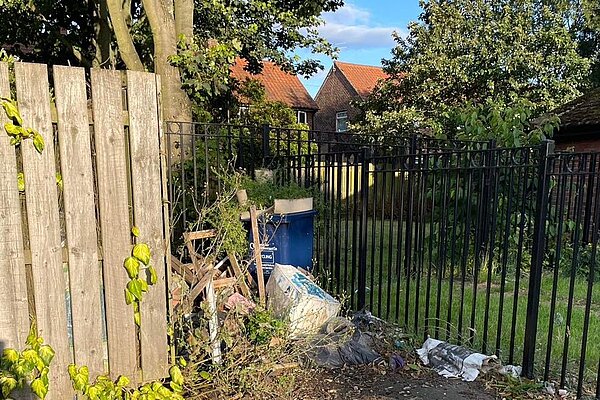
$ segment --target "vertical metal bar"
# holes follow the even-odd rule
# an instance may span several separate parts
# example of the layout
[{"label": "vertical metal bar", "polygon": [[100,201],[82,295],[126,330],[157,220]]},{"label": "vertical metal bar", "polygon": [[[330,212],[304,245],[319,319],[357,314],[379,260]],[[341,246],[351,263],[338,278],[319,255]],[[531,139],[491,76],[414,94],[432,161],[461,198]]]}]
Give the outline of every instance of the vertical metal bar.
[{"label": "vertical metal bar", "polygon": [[[588,277],[588,281],[582,338],[579,365],[577,391],[577,397],[581,398],[583,390],[587,346],[590,321],[590,314],[592,302],[593,286],[594,286],[597,258],[598,232],[599,216],[600,190],[595,190],[594,197],[589,196],[588,201],[593,203],[593,214],[586,214],[587,218],[591,219],[591,224],[587,225],[588,233],[591,229],[592,237],[586,236],[586,232],[584,227],[584,240],[587,244],[591,239],[592,246]],[[588,192],[593,192],[594,184],[599,177],[597,167],[598,154],[593,154],[589,169]]]},{"label": "vertical metal bar", "polygon": [[370,254],[370,266],[369,270],[370,274],[369,279],[369,306],[372,312],[373,311],[375,275],[376,240],[377,236],[377,202],[380,190],[378,184],[380,172],[378,170],[379,160],[374,162],[373,181],[373,193],[371,224],[371,240],[369,252]]},{"label": "vertical metal bar", "polygon": [[397,159],[394,156],[391,163],[391,177],[390,192],[389,225],[388,249],[387,274],[387,292],[386,311],[385,318],[389,319],[390,315],[392,294],[392,284],[394,273],[393,268],[393,259],[394,251],[393,253],[394,233],[395,207],[395,193],[396,169],[397,171],[396,164]]},{"label": "vertical metal bar", "polygon": [[[557,230],[554,263],[553,280],[550,304],[550,311],[549,315],[554,316],[556,310],[557,294],[558,288],[561,256],[563,243],[562,236],[563,237],[565,201],[567,196],[566,189],[566,174],[561,173],[562,165],[559,171],[559,184],[557,190],[557,194],[559,205],[556,212],[558,217],[555,225]],[[544,375],[546,382],[550,376],[550,369],[553,340],[554,328],[555,323],[554,318],[550,318],[548,329]],[[563,159],[551,159],[553,166],[555,161]],[[549,171],[552,172],[554,168],[550,167]]]},{"label": "vertical metal bar", "polygon": [[350,206],[350,177],[351,165],[349,162],[348,155],[344,153],[342,156],[342,160],[344,160],[344,166],[343,170],[345,174],[345,181],[344,204],[345,212],[344,225],[345,223],[344,232],[344,285],[343,289],[346,294],[348,290],[348,269],[350,256],[349,251],[353,246],[349,242],[349,228]]},{"label": "vertical metal bar", "polygon": [[467,166],[466,175],[467,173],[466,186],[466,191],[465,224],[463,242],[463,247],[461,265],[461,281],[459,313],[457,330],[458,332],[458,343],[462,345],[462,338],[464,311],[465,291],[465,287],[467,276],[466,274],[471,232],[471,201],[472,193],[471,189],[472,181],[472,169]]},{"label": "vertical metal bar", "polygon": [[443,158],[443,162],[441,172],[441,186],[443,187],[441,212],[440,217],[438,241],[438,250],[440,262],[437,271],[437,285],[436,302],[435,325],[435,329],[434,338],[440,338],[441,309],[442,287],[445,272],[446,254],[447,225],[448,211],[450,180],[451,174],[450,170],[451,160],[451,153],[446,153]]},{"label": "vertical metal bar", "polygon": [[433,259],[434,235],[435,214],[437,193],[437,184],[435,158],[431,160],[431,166],[427,165],[431,172],[428,176],[431,183],[431,204],[429,213],[430,218],[429,223],[429,233],[428,256],[427,279],[425,309],[425,314],[424,319],[425,323],[424,328],[424,338],[425,340],[430,333],[429,326],[429,321],[431,297],[431,286]]},{"label": "vertical metal bar", "polygon": [[338,153],[336,156],[337,178],[335,183],[336,187],[337,198],[336,200],[337,228],[335,236],[336,247],[335,252],[336,274],[336,293],[340,294],[341,272],[341,258],[342,224],[341,217],[342,199],[341,201],[342,193],[342,159],[343,161],[342,153]]},{"label": "vertical metal bar", "polygon": [[462,154],[458,152],[457,156],[456,175],[454,187],[454,196],[455,196],[453,209],[452,240],[450,252],[450,271],[449,280],[448,303],[446,323],[446,341],[451,340],[452,317],[452,313],[454,289],[454,278],[455,256],[457,237],[458,217],[460,210],[459,206],[460,190],[460,184],[462,165]]},{"label": "vertical metal bar", "polygon": [[[509,166],[508,183],[508,188],[504,187],[502,192],[508,191],[504,202],[506,205],[504,225],[504,239],[501,241],[503,249],[501,259],[501,277],[498,314],[498,320],[496,342],[496,347],[495,354],[500,357],[502,333],[502,328],[504,309],[504,302],[506,282],[508,257],[508,250],[510,246],[509,240],[511,228],[513,194],[514,166]],[[513,158],[515,150],[510,150],[507,155],[508,161],[507,159],[508,164]]]},{"label": "vertical metal bar", "polygon": [[399,203],[400,209],[398,215],[397,229],[396,258],[396,290],[395,313],[395,319],[398,323],[400,316],[401,281],[402,275],[403,247],[402,240],[406,240],[405,231],[403,236],[404,216],[404,206],[406,174],[406,156],[400,157],[399,168],[401,175],[399,194]]},{"label": "vertical metal bar", "polygon": [[378,293],[377,314],[379,317],[383,317],[382,312],[382,294],[384,286],[383,285],[384,263],[384,240],[386,227],[385,226],[385,219],[386,206],[385,201],[386,199],[387,161],[384,160],[382,166],[382,179],[383,179],[381,191],[381,212],[380,216],[381,220],[380,223],[379,246],[378,281]]},{"label": "vertical metal bar", "polygon": [[519,235],[517,245],[517,253],[515,265],[516,265],[514,290],[513,295],[514,300],[512,312],[511,331],[511,335],[509,349],[509,363],[513,364],[514,358],[514,354],[516,334],[516,326],[518,314],[518,298],[520,290],[521,264],[523,253],[523,248],[525,245],[524,238],[526,227],[526,223],[527,191],[528,183],[530,183],[532,179],[531,178],[532,168],[528,167],[530,160],[530,152],[528,151],[524,153],[523,172],[521,191],[519,195],[521,198],[521,205],[518,222],[519,228]]},{"label": "vertical metal bar", "polygon": [[367,236],[369,187],[369,164],[368,149],[364,148],[361,155],[362,166],[361,171],[361,212],[360,235],[360,244],[358,278],[357,308],[360,310],[364,309],[366,302],[366,280],[367,258]]},{"label": "vertical metal bar", "polygon": [[417,153],[416,148],[417,139],[416,135],[412,135],[410,149],[408,170],[408,179],[407,183],[408,187],[407,201],[408,200],[406,221],[405,244],[404,252],[405,262],[404,271],[406,280],[405,301],[405,308],[404,323],[405,327],[409,327],[410,291],[410,287],[412,271],[412,237],[414,210],[414,178]]},{"label": "vertical metal bar", "polygon": [[548,203],[549,185],[549,155],[552,151],[553,147],[553,142],[545,141],[540,147],[540,155],[538,177],[538,189],[536,203],[536,210],[534,230],[534,240],[530,273],[525,332],[523,354],[523,375],[532,380],[534,374],[535,351],[537,336],[537,326],[539,311],[539,305],[541,285],[543,257],[544,257],[546,221]]},{"label": "vertical metal bar", "polygon": [[[356,285],[355,280],[357,279],[359,264],[357,258],[357,248],[359,247],[358,216],[359,180],[359,164],[358,153],[353,154],[354,181],[352,195],[353,199],[352,214],[352,267],[351,290],[351,304],[354,304],[355,296],[355,289]],[[360,309],[357,304],[355,309]],[[364,169],[364,162],[363,167]]]},{"label": "vertical metal bar", "polygon": [[581,220],[584,202],[584,195],[586,188],[584,182],[587,170],[588,154],[582,154],[578,167],[580,169],[577,173],[576,196],[577,200],[575,212],[575,231],[572,243],[573,247],[573,256],[571,262],[569,289],[569,293],[567,303],[567,313],[565,323],[565,329],[562,360],[560,383],[560,387],[564,388],[566,384],[566,378],[569,350],[571,335],[570,329],[573,311],[573,305],[574,287],[580,260],[579,255],[581,249],[582,235],[582,227]]}]

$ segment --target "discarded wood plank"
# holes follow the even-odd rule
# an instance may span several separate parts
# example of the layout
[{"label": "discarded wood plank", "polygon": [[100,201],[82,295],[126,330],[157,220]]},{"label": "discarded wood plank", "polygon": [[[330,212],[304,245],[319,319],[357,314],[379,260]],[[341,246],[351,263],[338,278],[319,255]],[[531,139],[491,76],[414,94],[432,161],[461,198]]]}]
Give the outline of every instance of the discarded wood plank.
[{"label": "discarded wood plank", "polygon": [[262,264],[262,258],[261,254],[260,241],[256,207],[251,205],[250,211],[250,215],[251,225],[253,237],[254,251],[254,255],[257,273],[257,281],[259,296],[259,302],[263,307],[266,303],[265,285]]},{"label": "discarded wood plank", "polygon": [[221,343],[218,337],[219,325],[217,311],[217,307],[214,283],[211,274],[211,279],[208,280],[205,293],[209,317],[209,334],[212,351],[212,361],[216,364],[221,364]]},{"label": "discarded wood plank", "polygon": [[213,229],[208,229],[210,230],[195,231],[191,232],[186,232],[183,234],[185,242],[186,241],[190,241],[203,239],[212,238],[217,236],[217,232]]},{"label": "discarded wood plank", "polygon": [[238,284],[243,295],[249,298],[251,294],[243,272],[242,271],[236,258],[235,253],[228,253],[229,259],[234,275],[237,279]]},{"label": "discarded wood plank", "polygon": [[184,264],[175,256],[171,255],[171,269],[181,276],[189,284],[194,284],[198,280],[194,273],[190,267],[191,264]]},{"label": "discarded wood plank", "polygon": [[214,289],[219,289],[224,287],[233,286],[237,284],[237,279],[234,277],[228,277],[226,278],[214,279],[213,282],[214,285]]},{"label": "discarded wood plank", "polygon": [[193,287],[188,296],[188,299],[192,304],[195,300],[205,288],[209,281],[213,279],[214,274],[214,270],[206,273],[201,277],[197,284]]}]

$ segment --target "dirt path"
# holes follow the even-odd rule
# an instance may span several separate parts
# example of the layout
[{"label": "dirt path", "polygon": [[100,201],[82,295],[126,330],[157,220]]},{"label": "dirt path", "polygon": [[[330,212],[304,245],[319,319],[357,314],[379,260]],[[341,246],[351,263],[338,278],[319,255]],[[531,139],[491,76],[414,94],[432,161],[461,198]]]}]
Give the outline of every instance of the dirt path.
[{"label": "dirt path", "polygon": [[489,400],[501,398],[494,393],[486,389],[482,383],[478,381],[469,383],[458,380],[444,378],[426,369],[415,371],[388,372],[371,367],[355,367],[333,370],[312,370],[300,382],[300,390],[296,398],[300,400],[316,399],[321,400],[390,400],[394,399],[413,400],[453,400],[472,399]]}]

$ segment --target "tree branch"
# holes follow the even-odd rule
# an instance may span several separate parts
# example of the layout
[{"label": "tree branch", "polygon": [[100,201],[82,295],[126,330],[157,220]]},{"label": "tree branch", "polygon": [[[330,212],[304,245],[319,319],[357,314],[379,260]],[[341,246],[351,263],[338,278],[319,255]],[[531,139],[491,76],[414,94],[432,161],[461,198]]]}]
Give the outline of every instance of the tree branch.
[{"label": "tree branch", "polygon": [[144,71],[144,67],[135,46],[125,19],[125,13],[121,5],[121,0],[107,0],[108,9],[118,47],[119,53],[127,68],[131,70]]}]

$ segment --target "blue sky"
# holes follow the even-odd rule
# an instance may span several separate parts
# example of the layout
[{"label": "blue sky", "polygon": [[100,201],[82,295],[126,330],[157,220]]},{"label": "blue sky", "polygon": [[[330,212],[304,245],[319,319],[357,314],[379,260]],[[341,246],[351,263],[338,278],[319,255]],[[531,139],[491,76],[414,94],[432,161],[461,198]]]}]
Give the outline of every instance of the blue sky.
[{"label": "blue sky", "polygon": [[[345,5],[334,13],[326,13],[322,15],[326,23],[319,28],[321,35],[327,39],[340,50],[338,60],[347,62],[370,65],[380,65],[381,58],[389,58],[391,48],[395,45],[390,33],[397,31],[404,34],[408,23],[417,19],[421,11],[418,0],[347,0]],[[306,58],[310,57],[319,59],[325,67],[324,70],[307,80],[301,78],[310,94],[315,96],[332,64],[332,60],[320,55],[314,55],[300,51],[296,54]]]}]

